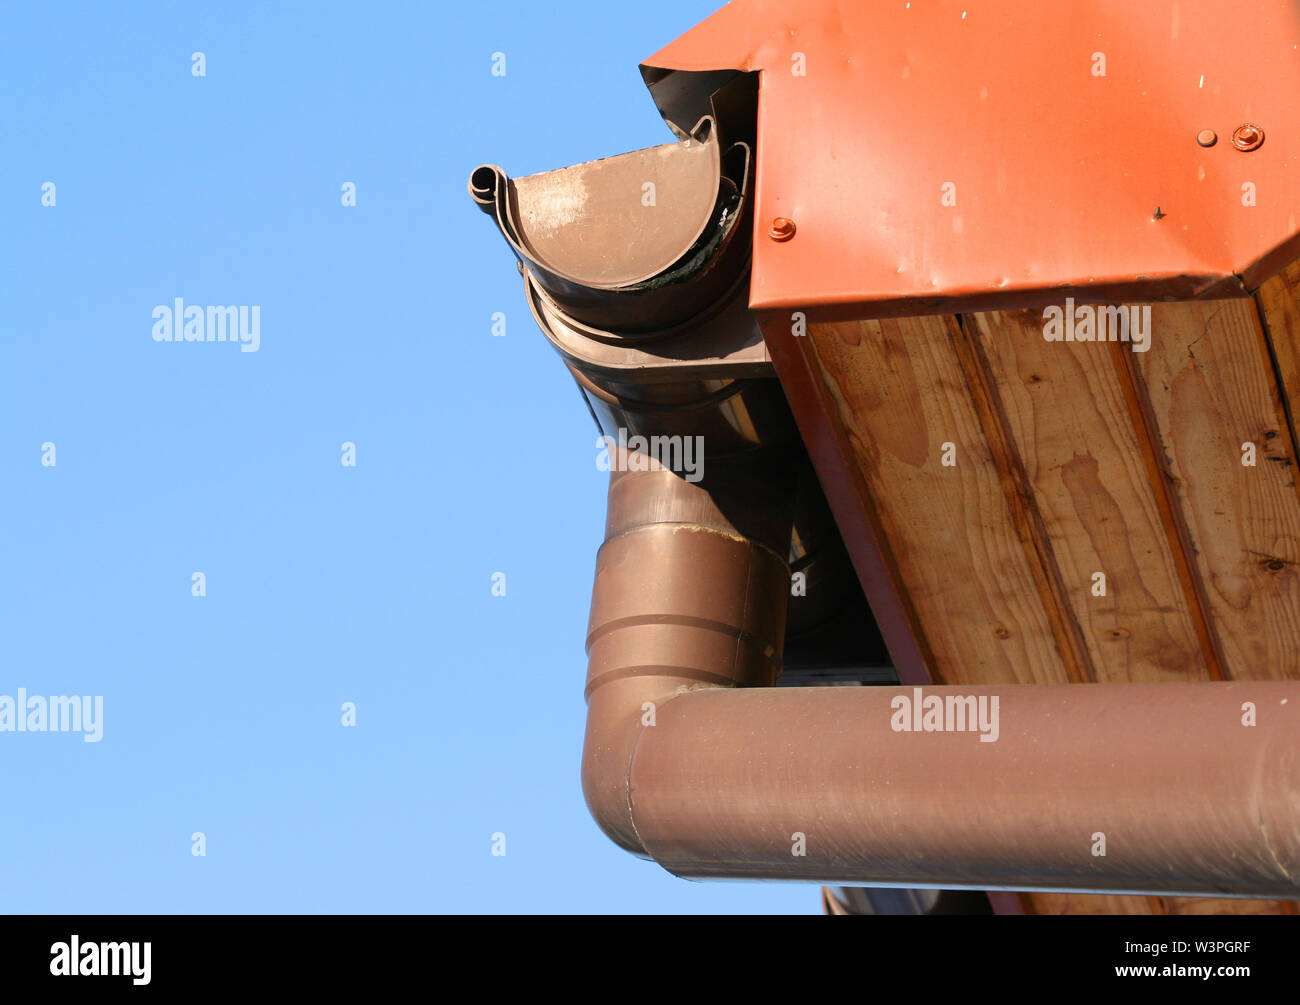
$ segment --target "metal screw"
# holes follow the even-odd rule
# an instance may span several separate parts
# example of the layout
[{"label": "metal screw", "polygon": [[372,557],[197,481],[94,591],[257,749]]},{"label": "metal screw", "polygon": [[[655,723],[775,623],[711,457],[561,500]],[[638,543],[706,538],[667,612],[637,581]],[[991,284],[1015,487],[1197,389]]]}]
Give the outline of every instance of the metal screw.
[{"label": "metal screw", "polygon": [[769,236],[772,240],[780,242],[788,241],[794,236],[796,228],[793,220],[785,217],[778,217],[773,220],[769,230]]},{"label": "metal screw", "polygon": [[1256,149],[1264,142],[1264,132],[1260,126],[1252,123],[1245,123],[1236,128],[1232,137],[1232,142],[1237,149],[1243,151],[1251,151]]},{"label": "metal screw", "polygon": [[1206,148],[1214,146],[1217,142],[1217,135],[1215,131],[1211,129],[1204,129],[1198,132],[1196,139],[1199,145]]},{"label": "metal screw", "polygon": [[1159,220],[1168,215],[1162,212],[1161,208],[1158,205],[1153,212],[1153,220]]}]

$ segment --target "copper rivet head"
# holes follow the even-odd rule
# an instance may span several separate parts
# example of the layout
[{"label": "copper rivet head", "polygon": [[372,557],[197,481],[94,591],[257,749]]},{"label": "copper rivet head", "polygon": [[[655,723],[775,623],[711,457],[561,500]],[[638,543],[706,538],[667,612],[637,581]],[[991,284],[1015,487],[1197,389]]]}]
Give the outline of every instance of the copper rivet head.
[{"label": "copper rivet head", "polygon": [[769,235],[772,240],[780,242],[787,241],[794,236],[796,227],[793,220],[785,217],[778,217],[773,220],[769,230]]},{"label": "copper rivet head", "polygon": [[1215,131],[1211,129],[1204,129],[1199,131],[1196,137],[1197,143],[1203,147],[1211,147],[1215,145],[1217,141],[1217,135]]},{"label": "copper rivet head", "polygon": [[1264,142],[1264,133],[1261,127],[1252,123],[1246,123],[1239,126],[1233,133],[1232,142],[1237,149],[1243,151],[1251,151],[1259,147]]}]

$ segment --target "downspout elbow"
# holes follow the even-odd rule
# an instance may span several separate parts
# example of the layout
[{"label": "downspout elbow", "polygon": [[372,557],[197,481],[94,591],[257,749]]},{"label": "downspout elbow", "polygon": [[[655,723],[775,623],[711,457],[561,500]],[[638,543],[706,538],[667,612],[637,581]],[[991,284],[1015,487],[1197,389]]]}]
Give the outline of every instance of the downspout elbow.
[{"label": "downspout elbow", "polygon": [[606,539],[598,554],[588,635],[587,725],[582,766],[583,791],[590,811],[601,829],[619,846],[641,857],[649,857],[637,832],[635,794],[629,780],[640,736],[655,727],[662,707],[682,693],[707,688],[771,685],[779,674],[790,573],[785,559],[771,546],[740,534],[719,508],[708,489],[690,483],[642,456],[618,454],[611,477]]}]

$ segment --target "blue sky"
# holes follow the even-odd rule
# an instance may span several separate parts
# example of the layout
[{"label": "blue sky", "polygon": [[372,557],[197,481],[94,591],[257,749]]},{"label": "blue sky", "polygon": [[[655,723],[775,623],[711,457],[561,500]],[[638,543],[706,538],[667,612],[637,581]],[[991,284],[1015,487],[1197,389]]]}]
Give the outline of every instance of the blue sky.
[{"label": "blue sky", "polygon": [[[0,910],[8,912],[817,912],[817,890],[807,885],[686,883],[613,847],[589,819],[579,788],[585,629],[595,553],[602,536],[605,476],[595,469],[594,428],[567,374],[528,316],[509,250],[465,193],[469,171],[487,161],[520,175],[669,141],[636,64],[713,11],[713,0],[632,7],[582,0],[479,8],[425,3],[22,5],[10,8],[0,43],[0,251],[6,308],[0,328],[0,695],[103,695],[103,740],[90,744],[74,733],[0,733]],[[181,298],[189,305],[259,305],[259,351],[224,343],[156,343],[152,310]],[[507,596],[490,595],[495,571],[507,573]],[[490,75],[493,52],[506,53],[506,77]],[[490,855],[492,833],[506,833],[506,856]],[[355,702],[357,725],[341,726],[342,703]],[[506,338],[489,332],[496,311],[507,314]],[[356,184],[356,207],[341,206],[343,183]],[[192,76],[192,52],[204,52],[206,77]],[[356,467],[341,464],[343,442],[356,444]],[[206,576],[206,596],[192,596],[192,573]],[[206,856],[192,855],[193,833],[205,834]],[[42,465],[43,443],[55,444],[55,466]],[[44,183],[54,182],[55,206],[42,206]]]}]

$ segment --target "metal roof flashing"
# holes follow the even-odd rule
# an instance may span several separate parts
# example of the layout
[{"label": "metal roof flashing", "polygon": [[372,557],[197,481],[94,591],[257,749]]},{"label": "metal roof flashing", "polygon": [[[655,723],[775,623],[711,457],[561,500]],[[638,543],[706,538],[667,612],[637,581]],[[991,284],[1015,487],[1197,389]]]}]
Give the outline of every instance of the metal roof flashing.
[{"label": "metal roof flashing", "polygon": [[[1120,0],[1028,5],[1011,0],[844,5],[830,1],[735,0],[646,61],[642,73],[665,119],[679,135],[717,88],[739,72],[760,73],[752,308],[807,309],[824,318],[864,318],[1044,306],[1071,295],[1079,302],[1180,300],[1244,296],[1300,253],[1300,181],[1300,7],[1288,0],[1265,0],[1248,6],[1216,0],[1195,5],[1163,0],[1135,6]],[[794,223],[792,240],[768,236],[777,217]]]}]

